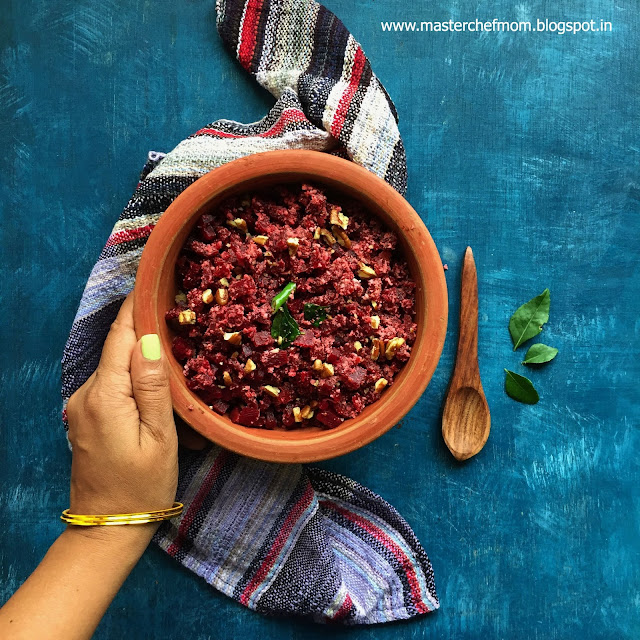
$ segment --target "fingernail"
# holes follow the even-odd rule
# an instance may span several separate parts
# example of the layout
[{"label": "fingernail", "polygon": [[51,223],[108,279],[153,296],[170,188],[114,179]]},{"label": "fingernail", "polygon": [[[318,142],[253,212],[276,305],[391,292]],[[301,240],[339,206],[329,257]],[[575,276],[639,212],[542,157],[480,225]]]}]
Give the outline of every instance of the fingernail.
[{"label": "fingernail", "polygon": [[155,361],[159,360],[161,357],[161,350],[159,338],[157,334],[149,334],[142,336],[140,341],[142,354],[145,359]]}]

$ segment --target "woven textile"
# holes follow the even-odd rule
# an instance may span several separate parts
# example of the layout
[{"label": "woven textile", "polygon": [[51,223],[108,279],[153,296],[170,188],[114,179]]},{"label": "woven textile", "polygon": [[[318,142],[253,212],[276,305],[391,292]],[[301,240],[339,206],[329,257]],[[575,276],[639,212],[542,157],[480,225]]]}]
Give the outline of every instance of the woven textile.
[{"label": "woven textile", "polygon": [[[222,592],[250,608],[269,614],[304,616],[320,622],[337,621],[347,624],[369,624],[409,618],[438,608],[431,564],[411,529],[391,505],[356,482],[339,475],[299,465],[277,465],[250,460],[213,446],[201,452],[181,451],[178,499],[186,505],[180,520],[164,524],[154,539],[166,552]],[[63,404],[96,368],[106,334],[125,296],[133,287],[141,250],[159,217],[178,194],[206,172],[238,157],[272,149],[312,149],[342,154],[383,177],[402,193],[406,186],[406,163],[393,106],[357,43],[333,13],[309,0],[230,0],[217,2],[219,33],[242,65],[278,98],[276,104],[262,121],[246,125],[222,119],[202,128],[168,154],[150,153],[135,193],[119,218],[87,283],[63,356],[62,379]]]}]

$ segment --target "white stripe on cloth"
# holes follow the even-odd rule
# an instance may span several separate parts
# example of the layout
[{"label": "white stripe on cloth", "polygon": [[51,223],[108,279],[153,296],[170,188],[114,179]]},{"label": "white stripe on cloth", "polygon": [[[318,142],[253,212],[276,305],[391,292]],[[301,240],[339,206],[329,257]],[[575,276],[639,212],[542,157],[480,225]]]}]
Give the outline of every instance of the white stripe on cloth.
[{"label": "white stripe on cloth", "polygon": [[183,141],[150,173],[150,177],[194,175],[201,175],[221,165],[244,156],[272,150],[289,149],[309,149],[319,151],[328,151],[335,147],[336,142],[328,133],[319,129],[297,129],[276,137],[264,138],[255,136],[244,138],[216,138],[205,135]]}]

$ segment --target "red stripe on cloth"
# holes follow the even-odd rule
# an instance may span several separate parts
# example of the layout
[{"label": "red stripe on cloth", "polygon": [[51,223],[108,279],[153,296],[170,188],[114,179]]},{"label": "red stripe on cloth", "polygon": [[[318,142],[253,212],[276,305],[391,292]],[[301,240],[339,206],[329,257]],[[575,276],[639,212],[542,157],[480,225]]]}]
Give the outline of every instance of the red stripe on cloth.
[{"label": "red stripe on cloth", "polygon": [[278,120],[268,131],[261,133],[258,137],[268,138],[269,137],[274,137],[281,134],[284,129],[288,124],[292,124],[298,122],[303,122],[308,120],[304,113],[298,110],[291,109],[284,112],[282,116]]},{"label": "red stripe on cloth", "polygon": [[238,52],[238,59],[241,64],[246,70],[250,70],[251,63],[255,49],[257,34],[257,29],[263,4],[263,0],[248,0],[245,11]]},{"label": "red stripe on cloth", "polygon": [[108,239],[106,245],[108,247],[114,246],[126,242],[149,236],[155,225],[148,225],[141,227],[117,232],[112,234]]},{"label": "red stripe on cloth", "polygon": [[307,488],[299,500],[290,511],[264,561],[249,583],[240,597],[240,603],[247,605],[251,596],[264,580],[271,569],[290,535],[296,523],[312,501],[314,493],[310,483],[307,483]]},{"label": "red stripe on cloth", "polygon": [[386,533],[369,521],[362,517],[341,507],[332,501],[321,501],[320,504],[324,507],[328,507],[339,513],[348,520],[356,524],[380,541],[385,547],[391,551],[398,561],[405,573],[409,584],[416,609],[420,613],[427,613],[429,609],[422,600],[419,582],[414,568],[409,558],[404,552]]},{"label": "red stripe on cloth", "polygon": [[337,621],[341,620],[347,616],[351,609],[353,604],[349,594],[347,593],[342,604],[338,610],[331,619]]},{"label": "red stripe on cloth", "polygon": [[180,524],[177,537],[167,549],[167,553],[171,556],[175,556],[178,551],[185,540],[189,530],[204,500],[220,473],[226,462],[228,455],[226,451],[221,451],[205,478],[196,495],[190,505]]},{"label": "red stripe on cloth", "polygon": [[358,88],[365,66],[366,59],[363,51],[359,45],[354,58],[352,70],[351,78],[348,86],[341,97],[331,125],[331,134],[337,138],[343,128],[347,113],[354,95]]},{"label": "red stripe on cloth", "polygon": [[[302,111],[295,109],[289,109],[284,111],[281,117],[266,131],[257,135],[255,137],[266,138],[274,137],[282,133],[283,129],[289,124],[308,121],[308,119]],[[212,128],[204,128],[197,131],[194,136],[207,134],[217,136],[223,138],[246,138],[255,136],[228,133]]]},{"label": "red stripe on cloth", "polygon": [[194,136],[206,134],[214,135],[223,138],[242,138],[249,137],[243,135],[233,134],[221,131],[216,129],[210,128],[204,128],[195,132]]}]

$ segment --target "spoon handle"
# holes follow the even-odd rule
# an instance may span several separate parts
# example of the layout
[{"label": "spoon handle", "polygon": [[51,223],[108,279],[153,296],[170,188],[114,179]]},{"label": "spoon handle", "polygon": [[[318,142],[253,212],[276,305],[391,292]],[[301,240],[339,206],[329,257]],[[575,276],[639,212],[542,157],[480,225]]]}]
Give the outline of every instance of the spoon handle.
[{"label": "spoon handle", "polygon": [[458,344],[456,362],[456,373],[460,379],[459,383],[470,384],[479,378],[479,372],[477,352],[478,340],[478,296],[476,267],[471,247],[467,247],[464,259],[461,283],[460,320]]}]

